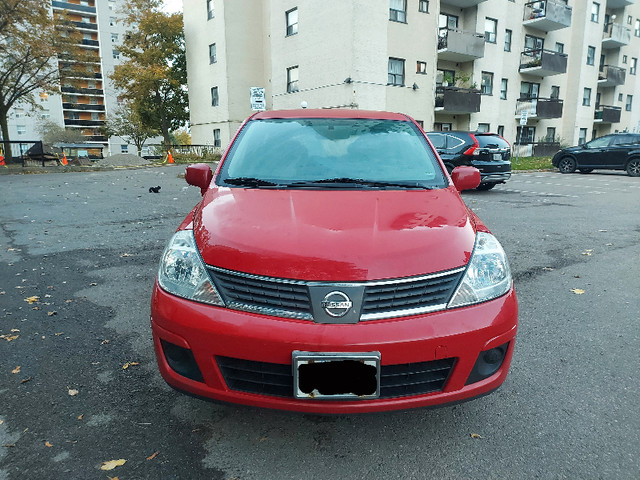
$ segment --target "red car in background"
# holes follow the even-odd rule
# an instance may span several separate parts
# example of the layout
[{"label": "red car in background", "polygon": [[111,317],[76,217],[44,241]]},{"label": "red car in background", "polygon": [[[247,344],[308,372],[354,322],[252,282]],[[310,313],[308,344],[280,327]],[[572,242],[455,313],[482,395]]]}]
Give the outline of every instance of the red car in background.
[{"label": "red car in background", "polygon": [[172,387],[190,394],[231,403],[304,412],[329,413],[369,412],[448,404],[487,394],[504,383],[510,365],[517,328],[517,302],[507,258],[498,241],[462,200],[458,191],[477,187],[481,179],[477,168],[459,166],[449,175],[421,128],[410,118],[401,114],[347,110],[262,111],[245,121],[213,174],[206,164],[190,165],[186,171],[187,183],[200,187],[203,197],[168,243],[161,260],[152,300],[151,325],[160,374]]}]

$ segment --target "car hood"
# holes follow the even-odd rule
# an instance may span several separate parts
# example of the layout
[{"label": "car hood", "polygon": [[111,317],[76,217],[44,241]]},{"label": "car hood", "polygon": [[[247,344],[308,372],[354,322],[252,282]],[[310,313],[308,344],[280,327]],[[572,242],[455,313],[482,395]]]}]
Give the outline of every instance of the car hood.
[{"label": "car hood", "polygon": [[281,190],[216,187],[207,191],[199,208],[194,212],[193,225],[196,242],[206,264],[227,269],[259,275],[315,281],[359,281],[420,275],[456,268],[468,263],[474,246],[476,226],[467,208],[453,187],[429,191],[351,190]]}]

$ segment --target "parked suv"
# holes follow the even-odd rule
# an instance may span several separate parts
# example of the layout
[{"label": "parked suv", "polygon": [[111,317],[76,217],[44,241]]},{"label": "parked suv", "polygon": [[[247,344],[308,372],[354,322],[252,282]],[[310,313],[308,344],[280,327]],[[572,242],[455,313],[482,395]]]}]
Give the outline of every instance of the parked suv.
[{"label": "parked suv", "polygon": [[490,133],[455,131],[443,131],[441,132],[427,132],[427,136],[432,142],[450,173],[455,167],[465,165],[472,166],[481,171],[481,182],[477,190],[490,190],[496,185],[507,181],[511,175],[511,151],[510,144],[499,135]]},{"label": "parked suv", "polygon": [[552,159],[553,166],[558,168],[561,173],[572,173],[578,170],[582,173],[589,173],[595,169],[604,169],[625,170],[631,176],[636,177],[640,176],[640,133],[617,133],[603,136],[581,145],[562,149]]}]

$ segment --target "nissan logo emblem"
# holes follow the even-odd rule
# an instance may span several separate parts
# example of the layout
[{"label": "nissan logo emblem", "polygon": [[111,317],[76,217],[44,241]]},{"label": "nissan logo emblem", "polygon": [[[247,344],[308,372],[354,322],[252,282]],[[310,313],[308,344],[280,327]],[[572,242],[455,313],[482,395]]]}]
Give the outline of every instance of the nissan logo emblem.
[{"label": "nissan logo emblem", "polygon": [[345,293],[338,291],[332,291],[323,298],[321,305],[324,310],[329,316],[336,317],[341,317],[347,314],[353,305],[352,301],[350,299]]}]

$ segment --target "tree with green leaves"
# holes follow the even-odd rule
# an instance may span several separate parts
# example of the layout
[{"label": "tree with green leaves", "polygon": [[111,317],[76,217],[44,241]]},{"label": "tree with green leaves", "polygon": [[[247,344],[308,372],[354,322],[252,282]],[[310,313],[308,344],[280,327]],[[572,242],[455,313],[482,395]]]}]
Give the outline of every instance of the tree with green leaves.
[{"label": "tree with green leaves", "polygon": [[8,114],[11,108],[17,104],[39,108],[35,93],[46,94],[59,92],[60,82],[60,72],[58,66],[58,59],[70,58],[75,60],[78,55],[78,33],[68,25],[66,17],[61,15],[54,18],[51,14],[51,0],[0,0],[0,126],[5,152],[11,152],[8,125]]},{"label": "tree with green leaves", "polygon": [[132,110],[136,111],[141,122],[149,128],[159,131],[166,147],[171,144],[170,133],[188,121],[188,107],[185,45],[182,14],[167,14],[161,11],[161,0],[127,0],[123,8],[123,12],[128,30],[122,45],[118,46],[118,50],[127,59],[121,64],[116,66],[111,78],[115,85],[122,93],[122,97],[128,101]]},{"label": "tree with green leaves", "polygon": [[142,148],[147,140],[158,135],[158,130],[148,127],[141,119],[138,111],[132,108],[130,104],[125,103],[107,117],[104,127],[101,129],[105,136],[109,137],[114,136],[118,136],[135,145],[137,149],[137,154],[140,156]]}]

